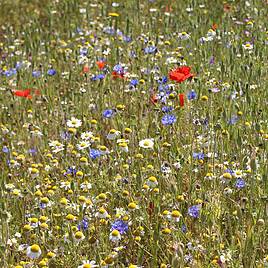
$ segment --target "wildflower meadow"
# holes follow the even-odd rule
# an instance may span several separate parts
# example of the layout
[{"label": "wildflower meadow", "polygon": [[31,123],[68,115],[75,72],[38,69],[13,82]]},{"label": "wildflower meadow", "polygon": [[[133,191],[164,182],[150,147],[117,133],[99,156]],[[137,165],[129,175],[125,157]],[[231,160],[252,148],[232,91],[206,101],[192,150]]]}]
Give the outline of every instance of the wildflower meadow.
[{"label": "wildflower meadow", "polygon": [[264,0],[131,0],[119,1],[102,0],[0,0],[0,268],[159,268],[268,268],[268,80],[268,2]]}]

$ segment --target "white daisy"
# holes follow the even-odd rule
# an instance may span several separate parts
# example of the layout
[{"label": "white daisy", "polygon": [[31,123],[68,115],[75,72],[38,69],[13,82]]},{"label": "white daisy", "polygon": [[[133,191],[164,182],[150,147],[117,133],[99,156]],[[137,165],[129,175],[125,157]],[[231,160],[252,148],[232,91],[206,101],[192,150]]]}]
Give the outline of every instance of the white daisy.
[{"label": "white daisy", "polygon": [[242,44],[242,46],[245,50],[249,50],[249,51],[253,49],[253,45],[251,43],[247,42],[248,43]]},{"label": "white daisy", "polygon": [[77,145],[78,150],[83,150],[89,147],[90,146],[90,142],[86,141],[83,141],[78,144]]},{"label": "white daisy", "polygon": [[107,211],[103,208],[98,209],[100,210],[94,215],[97,217],[103,219],[107,218],[109,215]]},{"label": "white daisy", "polygon": [[70,118],[72,119],[67,121],[67,126],[71,128],[78,128],[82,125],[82,121],[74,117],[72,117]]},{"label": "white daisy", "polygon": [[94,137],[92,132],[88,131],[87,132],[83,132],[81,135],[81,139],[84,140],[90,140]]},{"label": "white daisy", "polygon": [[98,264],[97,266],[95,261],[91,261],[87,260],[82,262],[84,263],[83,264],[77,267],[80,268],[91,268],[98,267]]},{"label": "white daisy", "polygon": [[28,247],[26,251],[27,256],[32,259],[36,259],[40,257],[42,252],[41,251],[40,247],[36,244],[33,245]]},{"label": "white daisy", "polygon": [[116,137],[117,137],[122,133],[120,131],[113,129],[111,129],[108,134],[107,137],[107,139],[112,140],[116,139]]},{"label": "white daisy", "polygon": [[78,243],[85,239],[85,238],[84,234],[80,231],[77,231],[74,235],[73,237],[75,242]]},{"label": "white daisy", "polygon": [[113,230],[110,234],[109,239],[113,242],[117,242],[121,240],[121,236],[119,231],[115,229],[116,230]]},{"label": "white daisy", "polygon": [[139,146],[146,149],[153,149],[154,144],[154,140],[152,139],[148,139],[150,138],[142,140],[139,142]]}]

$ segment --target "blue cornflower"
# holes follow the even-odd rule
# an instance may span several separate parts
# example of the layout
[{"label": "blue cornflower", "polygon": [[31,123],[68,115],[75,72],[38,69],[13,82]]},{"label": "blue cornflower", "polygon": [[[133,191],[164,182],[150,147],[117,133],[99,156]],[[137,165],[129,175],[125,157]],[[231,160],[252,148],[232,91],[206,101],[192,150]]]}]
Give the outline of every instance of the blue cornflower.
[{"label": "blue cornflower", "polygon": [[168,80],[167,76],[164,76],[158,80],[158,83],[161,84],[166,84]]},{"label": "blue cornflower", "polygon": [[3,146],[2,151],[2,152],[7,153],[9,153],[9,148],[7,146]]},{"label": "blue cornflower", "polygon": [[32,148],[28,150],[28,153],[32,155],[35,155],[37,152],[38,151],[34,148]]},{"label": "blue cornflower", "polygon": [[90,149],[89,154],[89,155],[91,159],[95,159],[101,156],[102,154],[103,153],[99,150],[95,149]]},{"label": "blue cornflower", "polygon": [[33,77],[39,77],[41,74],[41,72],[39,71],[33,71],[32,74]]},{"label": "blue cornflower", "polygon": [[152,54],[156,52],[157,51],[157,47],[153,46],[149,46],[144,49],[145,54]]},{"label": "blue cornflower", "polygon": [[78,229],[80,232],[81,229],[86,230],[88,229],[89,223],[88,219],[85,218],[83,219],[82,220],[78,225]]},{"label": "blue cornflower", "polygon": [[114,71],[118,74],[124,74],[124,68],[119,64],[118,64],[114,66],[113,71]]},{"label": "blue cornflower", "polygon": [[129,57],[133,58],[137,58],[137,56],[136,52],[132,50],[132,51],[129,52]]},{"label": "blue cornflower", "polygon": [[17,70],[14,68],[7,70],[3,72],[3,76],[4,75],[7,77],[11,77],[9,76],[16,75],[17,74]]},{"label": "blue cornflower", "polygon": [[138,80],[137,79],[133,79],[130,81],[130,85],[134,86],[138,85]]},{"label": "blue cornflower", "polygon": [[236,122],[239,120],[238,116],[232,116],[228,123],[229,125],[233,125],[237,123]]},{"label": "blue cornflower", "polygon": [[101,80],[105,78],[105,74],[98,74],[97,77],[97,79]]},{"label": "blue cornflower", "polygon": [[61,139],[64,140],[69,140],[71,138],[71,134],[70,133],[65,131],[66,132],[61,132],[60,135]]},{"label": "blue cornflower", "polygon": [[76,167],[70,167],[66,170],[68,171],[63,175],[67,176],[65,175],[70,174],[74,176],[75,176],[77,171],[75,168]]},{"label": "blue cornflower", "polygon": [[105,110],[104,110],[102,115],[103,115],[104,118],[111,118],[113,116],[114,112],[112,109],[107,109]]},{"label": "blue cornflower", "polygon": [[165,84],[160,84],[158,88],[159,91],[161,91],[159,92],[164,91],[168,94],[170,93],[170,86],[168,84],[164,85]]},{"label": "blue cornflower", "polygon": [[116,221],[112,223],[111,227],[111,231],[116,230],[118,230],[119,231],[121,235],[127,232],[128,230],[128,224],[122,220],[116,220]]},{"label": "blue cornflower", "polygon": [[236,181],[235,186],[239,189],[241,189],[245,187],[246,185],[246,183],[244,179],[238,178]]},{"label": "blue cornflower", "polygon": [[196,205],[194,205],[188,208],[188,215],[194,218],[198,218],[199,217],[200,207]]},{"label": "blue cornflower", "polygon": [[103,27],[103,32],[107,34],[114,35],[115,34],[115,30],[111,27],[105,27],[104,29]]},{"label": "blue cornflower", "polygon": [[52,69],[48,69],[47,74],[50,76],[54,76],[56,74],[56,70]]},{"label": "blue cornflower", "polygon": [[187,231],[187,228],[185,224],[184,223],[181,227],[181,231],[184,233],[188,232]]},{"label": "blue cornflower", "polygon": [[132,41],[132,38],[128,36],[123,36],[123,41],[128,43]]},{"label": "blue cornflower", "polygon": [[41,209],[45,209],[46,208],[46,204],[44,203],[40,203],[39,206]]},{"label": "blue cornflower", "polygon": [[173,109],[173,107],[171,106],[163,106],[162,108],[162,112],[167,113],[171,112]]},{"label": "blue cornflower", "polygon": [[171,125],[175,123],[176,121],[176,116],[172,114],[167,114],[163,116],[161,121],[163,125]]},{"label": "blue cornflower", "polygon": [[211,65],[215,63],[215,57],[213,56],[212,55],[209,61],[210,66]]},{"label": "blue cornflower", "polygon": [[194,151],[193,156],[194,159],[203,160],[205,156],[204,153],[195,153]]},{"label": "blue cornflower", "polygon": [[192,91],[188,92],[187,96],[188,100],[191,100],[196,99],[197,95],[195,91],[194,90],[190,90]]},{"label": "blue cornflower", "polygon": [[86,47],[82,47],[80,50],[80,55],[86,56],[88,52],[88,49]]},{"label": "blue cornflower", "polygon": [[21,62],[16,62],[15,68],[18,70],[23,66],[23,63]]},{"label": "blue cornflower", "polygon": [[228,169],[225,170],[224,173],[230,173],[231,175],[235,175],[235,171],[233,171],[233,170],[228,168]]}]

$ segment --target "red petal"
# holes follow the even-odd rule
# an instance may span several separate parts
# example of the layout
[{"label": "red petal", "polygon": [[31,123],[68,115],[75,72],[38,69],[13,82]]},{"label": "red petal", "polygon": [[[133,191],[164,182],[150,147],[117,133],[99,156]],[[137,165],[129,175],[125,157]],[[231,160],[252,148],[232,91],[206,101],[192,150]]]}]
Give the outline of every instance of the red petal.
[{"label": "red petal", "polygon": [[96,64],[98,65],[99,69],[103,69],[105,67],[106,63],[102,61],[97,61]]},{"label": "red petal", "polygon": [[12,93],[15,95],[21,97],[28,97],[30,94],[30,89],[25,89],[27,90],[17,90]]},{"label": "red petal", "polygon": [[179,102],[181,107],[185,106],[184,105],[184,94],[179,94]]},{"label": "red petal", "polygon": [[184,67],[181,67],[177,69],[179,72],[184,74],[187,75],[190,73],[191,68],[187,66],[182,66]]}]

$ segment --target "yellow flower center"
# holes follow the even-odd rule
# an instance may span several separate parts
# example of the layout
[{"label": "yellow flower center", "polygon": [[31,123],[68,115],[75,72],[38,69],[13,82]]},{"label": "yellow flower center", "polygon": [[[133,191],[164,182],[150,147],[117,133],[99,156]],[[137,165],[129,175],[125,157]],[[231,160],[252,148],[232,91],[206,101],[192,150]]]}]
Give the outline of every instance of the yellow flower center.
[{"label": "yellow flower center", "polygon": [[178,210],[174,210],[173,212],[172,210],[171,216],[175,218],[177,218],[181,216],[181,214]]},{"label": "yellow flower center", "polygon": [[75,238],[77,239],[81,239],[83,237],[83,233],[79,231],[75,233]]},{"label": "yellow flower center", "polygon": [[85,264],[84,263],[83,268],[91,268],[91,264]]},{"label": "yellow flower center", "polygon": [[136,203],[132,202],[130,204],[129,202],[128,208],[131,209],[135,209],[137,207]]},{"label": "yellow flower center", "polygon": [[36,253],[40,251],[40,247],[36,244],[35,244],[31,246],[31,251]]},{"label": "yellow flower center", "polygon": [[113,230],[111,234],[113,235],[111,236],[116,236],[116,237],[120,235],[118,234],[120,234],[118,230]]}]

